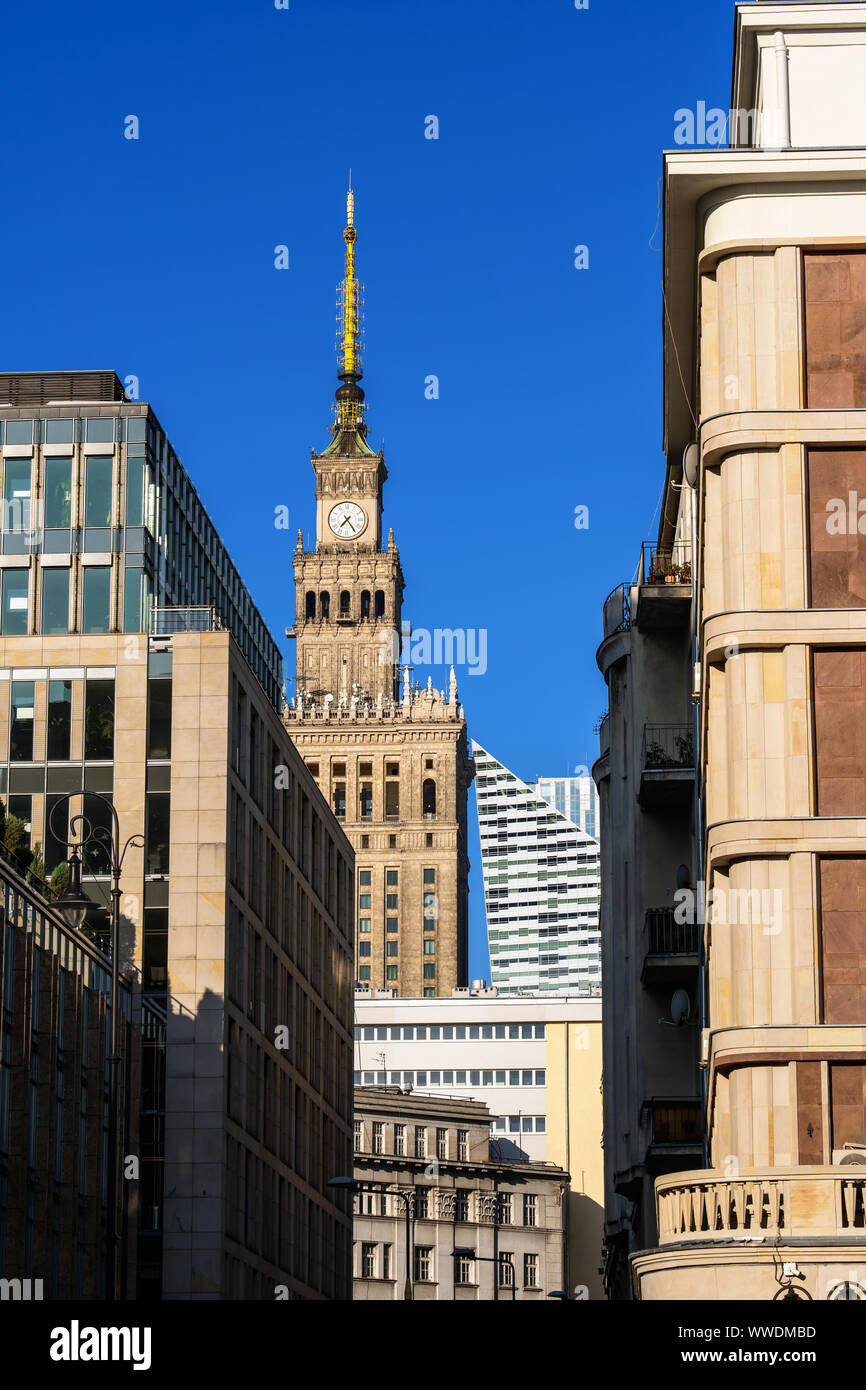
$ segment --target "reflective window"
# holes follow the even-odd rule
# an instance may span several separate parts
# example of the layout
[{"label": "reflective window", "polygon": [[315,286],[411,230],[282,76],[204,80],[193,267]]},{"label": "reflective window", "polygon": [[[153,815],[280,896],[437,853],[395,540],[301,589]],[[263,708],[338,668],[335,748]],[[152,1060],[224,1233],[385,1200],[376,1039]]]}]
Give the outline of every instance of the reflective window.
[{"label": "reflective window", "polygon": [[114,439],[114,418],[90,418],[85,421],[86,431],[86,441],[91,442],[111,443]]},{"label": "reflective window", "polygon": [[85,525],[96,527],[108,527],[111,523],[111,501],[113,466],[113,459],[109,456],[96,456],[85,459]]},{"label": "reflective window", "polygon": [[88,566],[83,569],[84,581],[83,612],[82,632],[87,633],[104,633],[109,631],[110,623],[110,567]]},{"label": "reflective window", "polygon": [[72,682],[68,680],[51,680],[48,687],[47,754],[48,761],[66,761],[70,759],[71,732]]},{"label": "reflective window", "polygon": [[152,581],[148,573],[140,568],[127,568],[124,572],[124,593],[123,632],[148,632],[150,627],[150,614],[152,599]]},{"label": "reflective window", "polygon": [[9,445],[28,445],[33,443],[33,420],[7,420],[5,430],[5,442]]},{"label": "reflective window", "polygon": [[70,570],[65,567],[58,568],[42,568],[42,597],[41,630],[43,634],[58,634],[67,633],[69,628],[69,588]]},{"label": "reflective window", "polygon": [[10,761],[33,762],[34,700],[34,681],[12,681],[11,687],[10,734]]},{"label": "reflective window", "polygon": [[71,458],[46,458],[45,466],[44,527],[49,528],[68,528],[71,523]]},{"label": "reflective window", "polygon": [[0,632],[4,636],[25,635],[28,630],[28,608],[29,570],[7,569],[2,572],[2,616],[0,616]]},{"label": "reflective window", "polygon": [[75,422],[71,419],[58,419],[45,421],[45,443],[73,443]]},{"label": "reflective window", "polygon": [[6,458],[4,467],[3,530],[7,532],[22,532],[30,529],[31,477],[31,459]]}]

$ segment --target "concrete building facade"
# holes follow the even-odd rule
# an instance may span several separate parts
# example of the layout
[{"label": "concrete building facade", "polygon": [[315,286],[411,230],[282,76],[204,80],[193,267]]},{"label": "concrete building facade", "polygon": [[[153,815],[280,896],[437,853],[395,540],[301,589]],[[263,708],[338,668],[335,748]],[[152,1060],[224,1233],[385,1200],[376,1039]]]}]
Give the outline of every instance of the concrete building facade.
[{"label": "concrete building facade", "polygon": [[[603,828],[635,863],[618,892],[618,866],[603,858],[603,929],[620,963],[605,1059],[611,1289],[629,1292],[643,1299],[866,1299],[866,1000],[862,986],[866,917],[862,900],[866,784],[860,762],[866,722],[861,669],[866,648],[859,507],[866,476],[866,188],[866,113],[866,5],[737,4],[732,109],[740,113],[727,150],[678,151],[665,158],[665,441],[668,469],[656,557],[673,581],[650,595],[646,580],[610,599],[599,661],[611,689],[611,709],[595,774],[602,794]],[[650,738],[631,787],[643,801],[666,794],[678,812],[659,835],[672,914],[652,927],[653,952],[639,949],[641,917],[651,906],[644,808],[622,801],[615,774],[626,720],[662,723],[652,703],[667,686],[670,720],[686,726],[689,699],[695,707],[694,742]],[[664,1170],[656,1169],[654,1210],[646,1187],[654,1171],[640,1096],[670,1076],[688,1122],[664,1121]],[[695,588],[689,631],[669,623],[645,654],[657,677],[643,693],[632,655],[647,597],[666,611],[688,606]],[[671,993],[664,1039],[639,995],[663,974]],[[700,1097],[684,1096],[695,1061],[700,1066]],[[626,1204],[639,1193],[641,1220],[631,1224]],[[692,780],[697,794],[689,816],[685,783]],[[635,1081],[650,1064],[659,1083]]]},{"label": "concrete building facade", "polygon": [[497,1156],[490,1139],[490,1112],[478,1101],[406,1093],[396,1087],[356,1089],[354,1128],[354,1178],[360,1189],[355,1195],[354,1297],[356,1301],[398,1300],[435,1301],[543,1300],[550,1292],[564,1293],[563,1205],[569,1173],[553,1165],[529,1162],[515,1165]]}]

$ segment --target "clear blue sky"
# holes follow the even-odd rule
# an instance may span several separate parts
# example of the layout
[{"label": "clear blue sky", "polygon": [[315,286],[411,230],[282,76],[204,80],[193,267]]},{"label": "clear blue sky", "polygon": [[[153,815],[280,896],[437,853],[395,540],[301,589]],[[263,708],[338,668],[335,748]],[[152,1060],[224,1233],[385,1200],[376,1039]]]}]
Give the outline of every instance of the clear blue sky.
[{"label": "clear blue sky", "polygon": [[[291,553],[296,526],[312,533],[315,516],[310,450],[325,446],[335,383],[334,288],[341,275],[348,166],[356,188],[359,273],[366,286],[368,424],[374,448],[384,439],[388,466],[385,525],[393,524],[407,580],[404,615],[417,627],[487,629],[488,667],[484,676],[458,672],[471,735],[522,777],[564,773],[595,758],[593,725],[607,698],[594,661],[603,597],[634,570],[640,541],[648,537],[662,482],[660,250],[651,248],[662,148],[671,147],[677,107],[728,106],[733,2],[594,0],[581,12],[568,0],[291,0],[288,12],[265,0],[140,0],[140,4],[47,2],[9,6],[3,16],[1,370],[114,368],[139,379],[275,636],[293,616]],[[472,797],[472,973],[487,973],[484,910]],[[289,506],[291,530],[274,530],[274,507]],[[589,246],[589,270],[573,269],[575,245]],[[274,269],[275,245],[289,246],[290,269]],[[439,141],[424,139],[425,116],[439,117]],[[575,506],[589,506],[589,530],[574,529]],[[124,139],[125,116],[139,117],[140,139]],[[425,400],[425,377],[439,376],[440,399]]]}]

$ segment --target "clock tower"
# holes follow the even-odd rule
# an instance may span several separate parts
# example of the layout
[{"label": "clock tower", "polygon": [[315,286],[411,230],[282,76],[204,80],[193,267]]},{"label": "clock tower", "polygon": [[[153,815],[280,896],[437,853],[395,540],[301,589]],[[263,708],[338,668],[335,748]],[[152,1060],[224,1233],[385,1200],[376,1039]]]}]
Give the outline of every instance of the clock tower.
[{"label": "clock tower", "polygon": [[330,442],[322,453],[311,453],[316,487],[316,548],[306,550],[299,530],[294,558],[295,622],[286,635],[296,639],[296,691],[284,715],[287,729],[356,851],[356,985],[393,989],[400,995],[439,997],[466,983],[468,968],[468,900],[467,799],[473,771],[453,667],[446,691],[413,684],[409,668],[399,669],[404,581],[393,530],[382,536],[383,487],[388,475],[382,450],[374,452],[367,440],[361,347],[362,294],[355,272],[354,194],[348,193],[344,278],[339,288],[338,380]]}]

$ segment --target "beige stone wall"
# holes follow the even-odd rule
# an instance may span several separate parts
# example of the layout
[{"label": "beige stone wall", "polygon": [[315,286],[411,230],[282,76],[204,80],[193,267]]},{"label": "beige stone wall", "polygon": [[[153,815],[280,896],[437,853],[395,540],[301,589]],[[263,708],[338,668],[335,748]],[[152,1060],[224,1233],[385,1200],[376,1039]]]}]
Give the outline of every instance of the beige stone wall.
[{"label": "beige stone wall", "polygon": [[799,408],[801,401],[801,352],[802,348],[800,274],[799,252],[793,245],[760,251],[746,250],[726,255],[704,267],[701,277],[701,413],[705,418],[730,410]]}]

